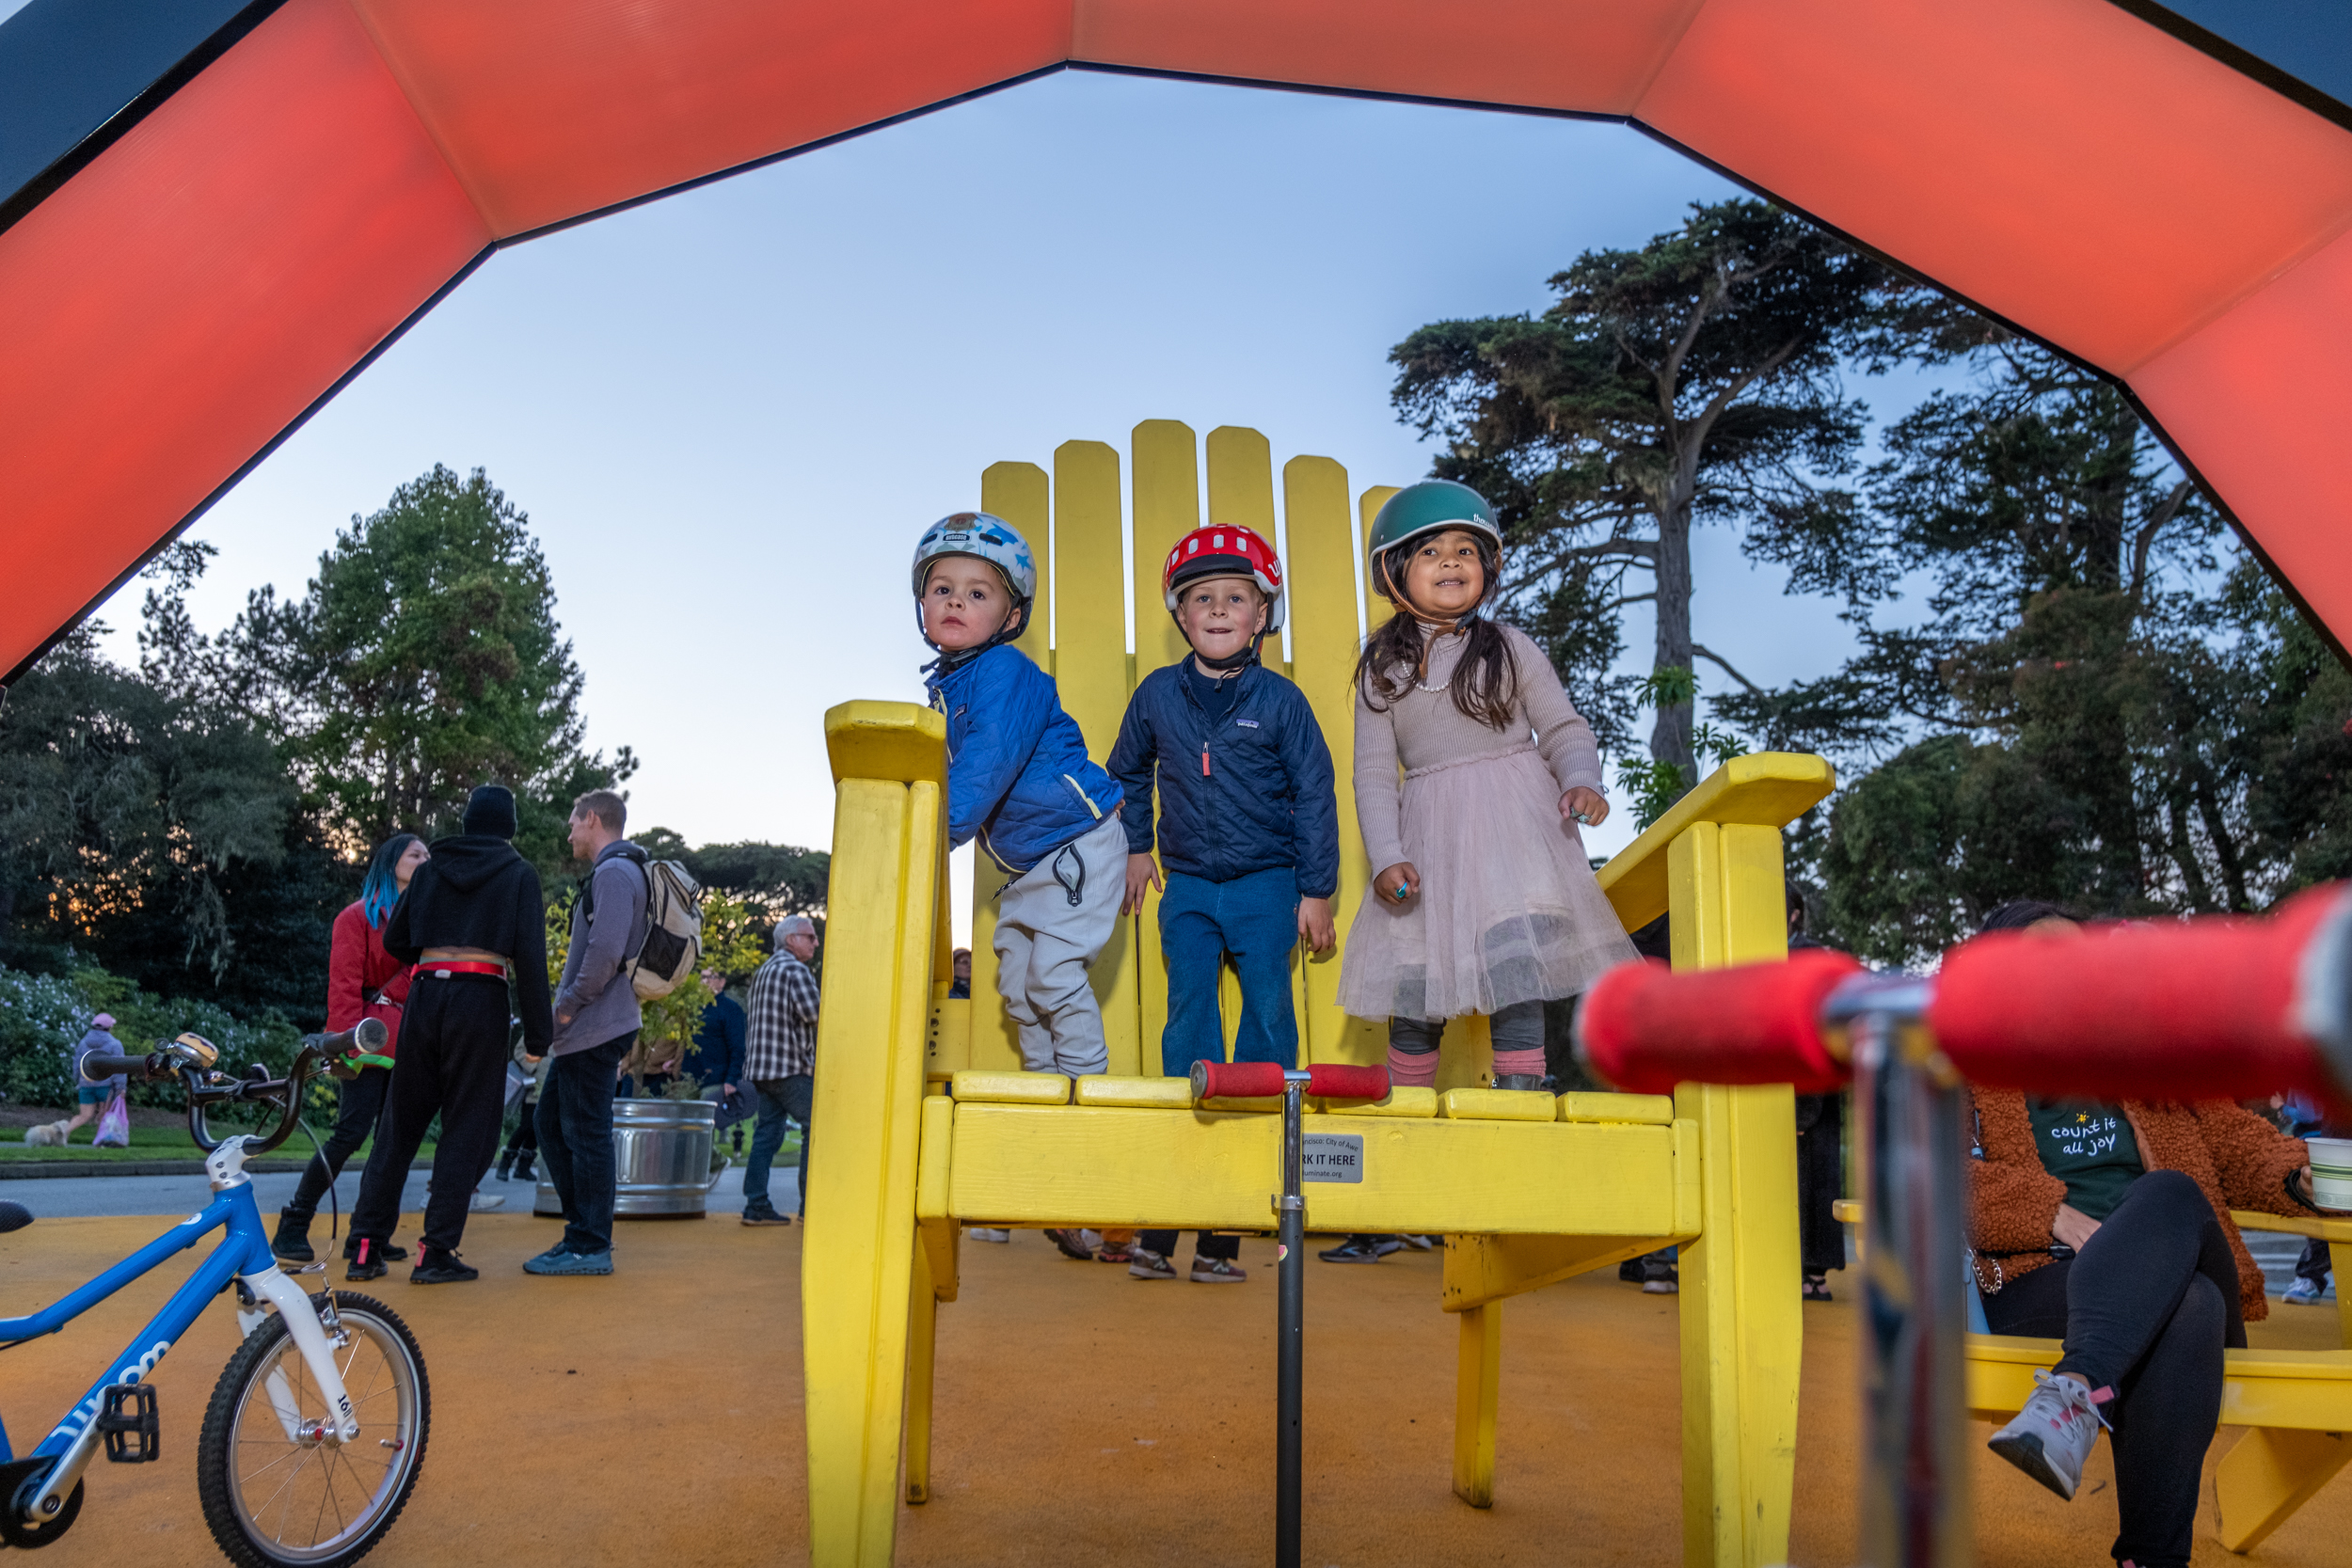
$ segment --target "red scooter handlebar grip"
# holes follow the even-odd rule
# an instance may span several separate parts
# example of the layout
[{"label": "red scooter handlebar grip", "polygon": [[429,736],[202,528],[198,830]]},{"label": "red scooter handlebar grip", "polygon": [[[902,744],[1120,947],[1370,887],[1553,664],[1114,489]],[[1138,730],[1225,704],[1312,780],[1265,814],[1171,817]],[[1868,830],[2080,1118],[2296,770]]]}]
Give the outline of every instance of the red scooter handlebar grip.
[{"label": "red scooter handlebar grip", "polygon": [[1285,1091],[1283,1070],[1278,1064],[1252,1062],[1220,1062],[1196,1061],[1190,1072],[1195,1101],[1215,1098],[1229,1099],[1280,1097]]},{"label": "red scooter handlebar grip", "polygon": [[1391,1092],[1388,1069],[1383,1066],[1369,1067],[1316,1064],[1310,1067],[1309,1093],[1325,1099],[1374,1101],[1385,1098]]},{"label": "red scooter handlebar grip", "polygon": [[1676,974],[1657,960],[1625,964],[1610,972],[1583,995],[1574,1025],[1580,1056],[1604,1081],[1629,1092],[1670,1093],[1677,1083],[1793,1084],[1800,1092],[1823,1092],[1843,1086],[1848,1071],[1824,1046],[1820,1020],[1822,1003],[1836,987],[1863,967],[1849,955],[1810,948],[1791,955],[1787,961]]},{"label": "red scooter handlebar grip", "polygon": [[2352,894],[2335,886],[2302,894],[2267,919],[2219,918],[2087,927],[2070,932],[1998,932],[1978,938],[1947,956],[1927,1019],[1945,1054],[1969,1082],[2058,1098],[2183,1100],[2245,1098],[2295,1088],[2352,1101],[2352,1055],[2344,1045],[2347,968],[2352,943]]}]

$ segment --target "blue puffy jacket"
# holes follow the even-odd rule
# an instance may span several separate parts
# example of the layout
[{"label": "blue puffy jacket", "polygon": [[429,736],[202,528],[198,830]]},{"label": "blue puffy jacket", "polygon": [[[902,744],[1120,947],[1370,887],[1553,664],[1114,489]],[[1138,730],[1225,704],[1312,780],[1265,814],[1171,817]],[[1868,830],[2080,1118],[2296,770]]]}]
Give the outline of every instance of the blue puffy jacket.
[{"label": "blue puffy jacket", "polygon": [[1160,800],[1159,847],[1164,869],[1220,882],[1286,864],[1295,868],[1301,895],[1328,897],[1337,890],[1339,856],[1333,764],[1309,701],[1293,682],[1255,664],[1237,674],[1232,709],[1212,728],[1209,714],[1192,690],[1182,661],[1153,672],[1139,684],[1127,710],[1107,767],[1124,792],[1123,819],[1131,853],[1147,853],[1154,847],[1151,807],[1155,778]]},{"label": "blue puffy jacket", "polygon": [[1056,684],[1021,651],[1001,644],[927,680],[932,706],[947,717],[950,841],[957,847],[977,836],[983,849],[1010,874],[1024,873],[1087,832],[1121,804],[1121,791],[1106,773],[1088,757],[1082,731],[1059,705]]}]

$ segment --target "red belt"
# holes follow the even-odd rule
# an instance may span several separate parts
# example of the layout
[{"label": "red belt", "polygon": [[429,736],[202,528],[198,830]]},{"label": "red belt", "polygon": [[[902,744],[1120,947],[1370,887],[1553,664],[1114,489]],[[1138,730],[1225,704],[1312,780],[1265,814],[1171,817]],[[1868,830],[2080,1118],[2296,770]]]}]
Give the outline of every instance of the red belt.
[{"label": "red belt", "polygon": [[504,979],[507,972],[503,965],[476,960],[451,960],[420,963],[415,971],[419,974],[440,978],[459,974],[484,975]]}]

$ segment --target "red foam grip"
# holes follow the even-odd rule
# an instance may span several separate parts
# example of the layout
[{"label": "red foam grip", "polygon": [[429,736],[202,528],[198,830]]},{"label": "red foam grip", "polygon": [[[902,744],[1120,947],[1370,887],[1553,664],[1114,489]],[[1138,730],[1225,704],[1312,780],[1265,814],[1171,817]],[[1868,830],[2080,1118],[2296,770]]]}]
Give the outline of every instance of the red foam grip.
[{"label": "red foam grip", "polygon": [[2029,1089],[2039,1095],[2179,1100],[2248,1098],[2297,1087],[2325,1096],[2342,1093],[2295,1015],[2305,952],[2344,890],[2326,887],[2299,895],[2267,919],[2214,918],[2089,927],[2069,933],[1999,932],[1978,938],[1947,956],[1927,1017],[1941,1047],[1964,1077],[1979,1085]]},{"label": "red foam grip", "polygon": [[1852,958],[1820,948],[1792,953],[1788,961],[1675,974],[1658,959],[1623,965],[1605,975],[1585,995],[1578,1010],[1576,1031],[1582,1057],[1604,1080],[1629,1092],[1671,1093],[1677,1083],[1793,1084],[1800,1092],[1822,1092],[1842,1086],[1848,1073],[1824,1046],[1818,1016],[1830,992],[1863,967]]},{"label": "red foam grip", "polygon": [[1389,1073],[1384,1066],[1366,1067],[1315,1064],[1310,1066],[1309,1092],[1322,1098],[1343,1100],[1380,1100],[1390,1093]]},{"label": "red foam grip", "polygon": [[1277,1064],[1250,1062],[1197,1062],[1193,1069],[1196,1099],[1279,1097],[1285,1092],[1283,1069]]}]

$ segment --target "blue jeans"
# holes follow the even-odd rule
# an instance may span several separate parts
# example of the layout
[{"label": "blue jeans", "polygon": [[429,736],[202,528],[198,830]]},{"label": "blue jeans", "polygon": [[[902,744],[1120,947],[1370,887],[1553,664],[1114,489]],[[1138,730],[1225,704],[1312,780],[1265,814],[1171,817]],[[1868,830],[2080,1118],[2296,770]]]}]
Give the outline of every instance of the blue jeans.
[{"label": "blue jeans", "polygon": [[800,1197],[799,1212],[804,1218],[808,1182],[810,1143],[812,1135],[813,1075],[796,1074],[779,1078],[750,1081],[756,1100],[756,1123],[749,1152],[743,1187],[746,1209],[771,1207],[768,1196],[771,1164],[786,1136],[787,1115],[803,1123],[803,1138],[799,1182]]},{"label": "blue jeans", "polygon": [[558,1194],[566,1224],[562,1246],[575,1254],[591,1255],[610,1251],[616,1201],[616,1169],[612,1126],[617,1069],[636,1037],[635,1031],[591,1048],[551,1059],[536,1112],[536,1125],[548,1176]]},{"label": "blue jeans", "polygon": [[1299,897],[1295,868],[1278,867],[1220,882],[1171,871],[1159,906],[1162,950],[1168,974],[1168,1014],[1163,1036],[1163,1073],[1186,1077],[1196,1060],[1223,1061],[1224,1046],[1218,1006],[1219,969],[1225,955],[1232,956],[1242,991],[1242,1013],[1234,1047],[1234,1060],[1296,1066],[1297,1030],[1290,981],[1290,956],[1297,942],[1296,914]]}]

